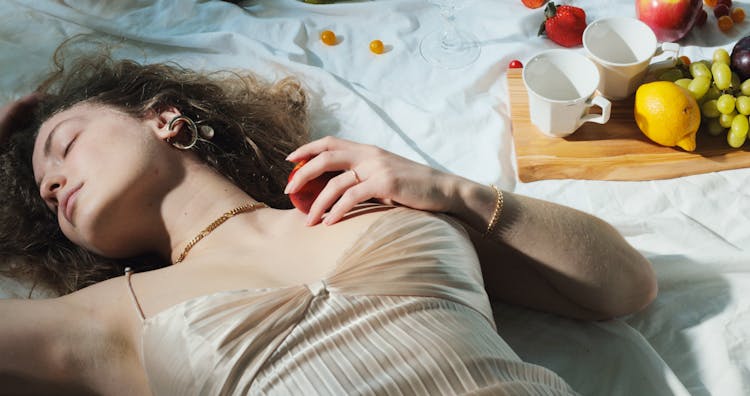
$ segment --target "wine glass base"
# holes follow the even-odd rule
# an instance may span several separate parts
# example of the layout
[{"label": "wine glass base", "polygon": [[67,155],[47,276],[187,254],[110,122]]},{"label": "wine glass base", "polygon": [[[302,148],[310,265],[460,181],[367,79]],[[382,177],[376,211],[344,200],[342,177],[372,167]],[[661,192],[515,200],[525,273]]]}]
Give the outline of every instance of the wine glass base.
[{"label": "wine glass base", "polygon": [[480,55],[481,49],[475,36],[468,32],[460,30],[454,31],[457,36],[456,45],[444,45],[443,40],[445,32],[442,30],[436,30],[423,38],[419,45],[420,53],[426,61],[435,66],[448,69],[457,69],[465,67],[476,61]]}]

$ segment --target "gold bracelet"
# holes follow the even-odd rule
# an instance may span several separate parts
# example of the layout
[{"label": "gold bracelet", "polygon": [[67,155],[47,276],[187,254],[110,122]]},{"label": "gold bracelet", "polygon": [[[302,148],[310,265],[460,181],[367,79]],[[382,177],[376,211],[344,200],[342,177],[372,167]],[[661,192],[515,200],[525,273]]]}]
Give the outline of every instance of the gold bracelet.
[{"label": "gold bracelet", "polygon": [[492,184],[489,186],[493,188],[496,194],[496,205],[490,221],[488,225],[486,230],[483,235],[484,238],[488,237],[494,230],[496,227],[501,214],[503,210],[504,203],[504,199],[502,191],[495,185]]}]

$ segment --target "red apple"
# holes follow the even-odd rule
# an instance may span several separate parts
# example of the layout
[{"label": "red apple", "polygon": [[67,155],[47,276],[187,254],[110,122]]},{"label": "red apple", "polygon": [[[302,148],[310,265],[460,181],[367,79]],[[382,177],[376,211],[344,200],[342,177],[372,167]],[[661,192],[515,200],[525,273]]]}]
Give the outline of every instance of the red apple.
[{"label": "red apple", "polygon": [[690,31],[703,7],[703,0],[636,0],[636,11],[637,17],[651,27],[660,42],[668,41],[672,42],[680,40]]},{"label": "red apple", "polygon": [[[326,185],[329,180],[339,174],[339,172],[326,172],[305,184],[296,192],[288,195],[292,203],[296,208],[305,213],[309,213],[311,207],[314,201]],[[290,182],[297,171],[308,161],[304,160],[298,162],[288,176],[288,182]]]}]

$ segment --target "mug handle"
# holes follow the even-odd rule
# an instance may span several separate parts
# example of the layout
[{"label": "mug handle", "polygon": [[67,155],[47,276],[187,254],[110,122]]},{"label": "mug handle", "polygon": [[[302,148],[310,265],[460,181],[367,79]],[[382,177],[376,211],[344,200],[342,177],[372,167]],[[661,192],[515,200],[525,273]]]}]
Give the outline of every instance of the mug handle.
[{"label": "mug handle", "polygon": [[582,117],[579,121],[578,127],[579,126],[586,122],[595,122],[601,124],[605,124],[609,120],[611,112],[611,102],[602,96],[597,95],[587,102],[587,108],[597,106],[602,109],[602,114],[587,114]]},{"label": "mug handle", "polygon": [[[675,67],[678,62],[678,57],[680,46],[678,43],[666,42],[659,44],[654,53],[654,57],[669,52],[674,54],[666,59],[650,63],[648,67],[648,75],[654,77],[659,75],[663,71]],[[650,82],[652,80],[647,77]]]},{"label": "mug handle", "polygon": [[676,43],[668,42],[662,42],[657,48],[655,52],[654,56],[657,56],[667,52],[670,52],[674,54],[672,58],[676,59],[678,56],[680,45]]}]

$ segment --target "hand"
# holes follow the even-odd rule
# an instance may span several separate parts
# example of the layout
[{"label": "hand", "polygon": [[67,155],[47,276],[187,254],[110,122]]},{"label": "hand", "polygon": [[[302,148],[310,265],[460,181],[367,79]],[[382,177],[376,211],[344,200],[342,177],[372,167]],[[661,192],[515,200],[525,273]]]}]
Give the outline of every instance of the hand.
[{"label": "hand", "polygon": [[373,199],[386,204],[398,204],[417,209],[438,212],[449,212],[452,208],[456,183],[460,178],[417,163],[374,146],[361,144],[333,137],[326,137],[301,146],[287,157],[290,162],[309,161],[296,172],[284,193],[296,193],[305,184],[326,172],[344,171],[331,179],[312,204],[307,220],[307,225],[314,225],[321,221],[326,210],[330,210],[324,221],[325,224],[332,224],[338,221],[357,204]]},{"label": "hand", "polygon": [[5,144],[13,130],[24,127],[31,121],[31,114],[39,102],[41,96],[37,93],[33,93],[7,104],[0,109],[0,144]]}]

